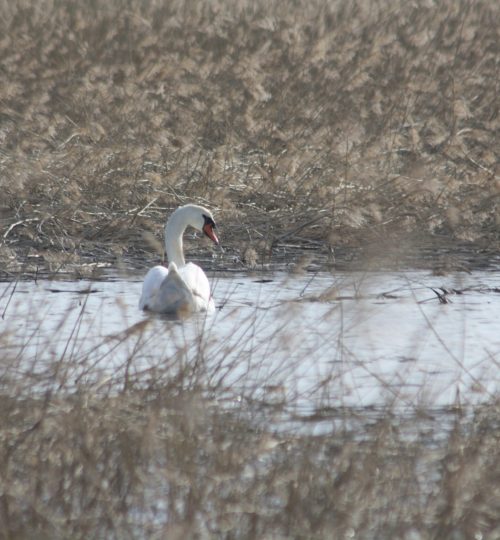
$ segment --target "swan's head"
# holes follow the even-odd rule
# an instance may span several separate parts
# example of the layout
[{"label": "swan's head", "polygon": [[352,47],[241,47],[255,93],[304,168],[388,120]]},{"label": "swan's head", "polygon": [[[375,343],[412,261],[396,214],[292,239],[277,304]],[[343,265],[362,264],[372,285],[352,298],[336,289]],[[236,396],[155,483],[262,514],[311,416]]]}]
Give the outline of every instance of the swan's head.
[{"label": "swan's head", "polygon": [[206,208],[196,205],[189,204],[179,208],[176,212],[183,214],[185,217],[186,223],[202,233],[209,238],[216,244],[220,244],[218,238],[214,230],[216,225],[211,212]]}]

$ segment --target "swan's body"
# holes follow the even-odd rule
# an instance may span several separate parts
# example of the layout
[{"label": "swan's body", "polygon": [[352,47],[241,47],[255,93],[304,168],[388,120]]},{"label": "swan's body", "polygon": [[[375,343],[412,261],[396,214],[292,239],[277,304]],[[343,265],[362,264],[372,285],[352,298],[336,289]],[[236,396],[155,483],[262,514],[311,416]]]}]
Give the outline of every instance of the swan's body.
[{"label": "swan's body", "polygon": [[218,243],[218,239],[213,230],[215,224],[211,213],[203,207],[189,204],[178,208],[170,217],[165,228],[165,245],[169,264],[168,269],[163,266],[156,266],[149,270],[144,280],[141,297],[139,304],[140,309],[161,313],[180,314],[213,310],[214,305],[207,276],[200,267],[192,263],[185,263],[182,240],[185,229],[190,226],[205,233],[213,242]]}]

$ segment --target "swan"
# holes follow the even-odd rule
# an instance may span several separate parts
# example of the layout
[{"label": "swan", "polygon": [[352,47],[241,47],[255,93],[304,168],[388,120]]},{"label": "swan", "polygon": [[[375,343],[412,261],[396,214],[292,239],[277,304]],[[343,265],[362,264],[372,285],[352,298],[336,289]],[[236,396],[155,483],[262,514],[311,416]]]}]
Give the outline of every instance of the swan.
[{"label": "swan", "polygon": [[220,243],[214,231],[216,226],[211,212],[205,208],[194,204],[187,204],[176,209],[167,221],[165,228],[165,245],[167,256],[169,262],[168,269],[160,265],[151,268],[147,273],[144,280],[139,305],[140,309],[159,313],[178,314],[186,314],[202,311],[211,311],[215,308],[211,293],[208,278],[200,267],[193,263],[185,263],[183,251],[183,235],[188,225],[202,232],[216,244]]}]

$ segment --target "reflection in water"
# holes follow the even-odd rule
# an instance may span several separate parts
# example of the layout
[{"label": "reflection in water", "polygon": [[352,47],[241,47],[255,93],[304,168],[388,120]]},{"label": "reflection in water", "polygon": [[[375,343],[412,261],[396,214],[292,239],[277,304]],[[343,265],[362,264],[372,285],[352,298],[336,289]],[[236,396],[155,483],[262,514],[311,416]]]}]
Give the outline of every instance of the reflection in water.
[{"label": "reflection in water", "polygon": [[[317,407],[360,406],[394,403],[399,406],[450,405],[460,398],[462,404],[482,400],[498,392],[499,378],[500,331],[497,314],[500,306],[500,295],[492,292],[494,275],[488,273],[442,278],[432,277],[423,272],[393,274],[321,274],[298,277],[277,276],[271,281],[240,276],[212,279],[217,309],[214,315],[194,317],[181,322],[142,313],[137,307],[141,281],[74,282],[5,283],[0,285],[0,311],[3,315],[1,338],[5,358],[16,361],[20,371],[29,371],[35,376],[64,359],[64,373],[55,373],[54,380],[64,375],[75,382],[98,376],[104,381],[116,374],[154,373],[158,366],[170,365],[185,377],[186,385],[202,384],[226,390],[228,395],[293,404],[303,412]],[[452,301],[443,305],[432,289],[441,286],[466,292],[447,296]]]}]

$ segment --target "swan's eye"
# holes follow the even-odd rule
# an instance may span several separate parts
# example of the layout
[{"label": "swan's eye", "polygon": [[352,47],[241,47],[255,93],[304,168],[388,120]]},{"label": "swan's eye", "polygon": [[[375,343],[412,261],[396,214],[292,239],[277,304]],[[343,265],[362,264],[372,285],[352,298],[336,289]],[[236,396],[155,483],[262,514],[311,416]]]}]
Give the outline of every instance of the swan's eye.
[{"label": "swan's eye", "polygon": [[216,225],[214,221],[211,217],[208,216],[203,214],[204,222],[204,226],[209,225],[213,228],[216,228]]}]

